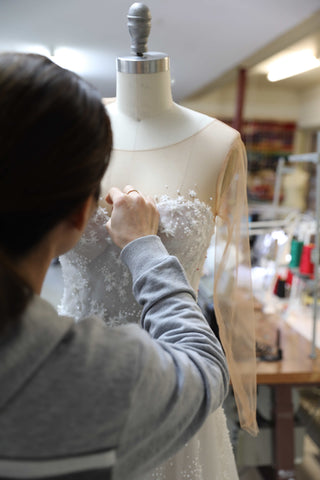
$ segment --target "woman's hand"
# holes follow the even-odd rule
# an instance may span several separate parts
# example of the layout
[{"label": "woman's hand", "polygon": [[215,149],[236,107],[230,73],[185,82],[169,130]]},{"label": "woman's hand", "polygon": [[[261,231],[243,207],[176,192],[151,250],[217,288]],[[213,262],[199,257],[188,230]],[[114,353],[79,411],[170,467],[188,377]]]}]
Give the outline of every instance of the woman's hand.
[{"label": "woman's hand", "polygon": [[151,197],[145,196],[133,187],[128,184],[122,191],[115,187],[111,188],[106,197],[106,201],[113,206],[111,217],[107,223],[106,227],[112,239],[116,245],[122,248],[132,241],[138,238],[149,235],[157,234],[159,222],[159,214],[154,201]]}]

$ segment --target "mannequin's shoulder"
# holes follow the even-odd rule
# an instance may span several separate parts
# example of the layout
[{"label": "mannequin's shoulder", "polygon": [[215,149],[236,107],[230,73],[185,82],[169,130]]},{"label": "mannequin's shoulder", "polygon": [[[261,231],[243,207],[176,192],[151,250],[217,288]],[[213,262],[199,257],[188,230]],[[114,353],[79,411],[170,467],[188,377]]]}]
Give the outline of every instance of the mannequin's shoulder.
[{"label": "mannequin's shoulder", "polygon": [[238,140],[241,140],[240,134],[237,130],[223,122],[217,119],[214,119],[214,128],[216,132],[222,134],[224,137],[229,139],[230,143],[232,143]]},{"label": "mannequin's shoulder", "polygon": [[232,127],[214,117],[209,116],[205,114],[180,106],[186,117],[189,121],[191,126],[193,123],[194,129],[194,133],[198,133],[203,131],[204,136],[208,136],[208,138],[213,138],[216,140],[217,136],[230,145],[237,140],[241,138],[239,132]]}]

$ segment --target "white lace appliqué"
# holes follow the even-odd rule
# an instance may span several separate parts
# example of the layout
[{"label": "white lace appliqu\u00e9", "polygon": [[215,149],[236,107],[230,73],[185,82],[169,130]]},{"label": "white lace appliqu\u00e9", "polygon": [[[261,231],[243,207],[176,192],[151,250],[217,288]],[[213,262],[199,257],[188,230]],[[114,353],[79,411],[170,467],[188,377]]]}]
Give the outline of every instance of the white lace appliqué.
[{"label": "white lace appliqu\u00e9", "polygon": [[[107,233],[105,225],[109,217],[105,209],[99,207],[89,223],[84,234],[75,248],[60,258],[65,284],[64,294],[59,309],[60,314],[75,316],[77,320],[93,314],[100,316],[109,324],[119,324],[139,321],[141,311],[132,294],[131,276],[127,268],[120,260],[120,249],[114,245]],[[209,207],[197,199],[187,200],[182,197],[171,199],[167,196],[161,196],[157,201],[157,205],[160,215],[159,235],[169,252],[178,257],[185,269],[188,278],[193,288],[197,290],[206,254],[214,228],[212,214]]]}]

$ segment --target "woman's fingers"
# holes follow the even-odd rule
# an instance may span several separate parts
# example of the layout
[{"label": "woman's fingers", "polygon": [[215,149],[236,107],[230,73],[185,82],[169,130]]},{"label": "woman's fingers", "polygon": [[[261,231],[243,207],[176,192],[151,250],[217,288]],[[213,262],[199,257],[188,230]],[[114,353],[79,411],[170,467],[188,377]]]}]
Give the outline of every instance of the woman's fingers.
[{"label": "woman's fingers", "polygon": [[113,205],[112,214],[106,226],[113,241],[121,248],[131,241],[143,236],[156,234],[158,229],[159,219],[159,214],[153,199],[148,196],[145,196],[131,185],[127,185],[122,191],[115,187],[111,188],[106,197],[106,201]]}]

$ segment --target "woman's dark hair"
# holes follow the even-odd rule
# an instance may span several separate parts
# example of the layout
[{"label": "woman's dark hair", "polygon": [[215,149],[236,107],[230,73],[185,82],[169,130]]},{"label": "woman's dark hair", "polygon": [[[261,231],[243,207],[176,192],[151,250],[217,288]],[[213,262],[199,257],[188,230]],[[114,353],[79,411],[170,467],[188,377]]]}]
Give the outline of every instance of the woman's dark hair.
[{"label": "woman's dark hair", "polygon": [[0,331],[22,312],[32,294],[31,290],[16,274],[13,266],[15,261],[24,256],[37,245],[44,235],[91,195],[99,196],[100,183],[108,163],[112,146],[112,138],[110,122],[97,90],[77,75],[58,66],[45,57],[33,54],[5,53],[0,55]]}]

